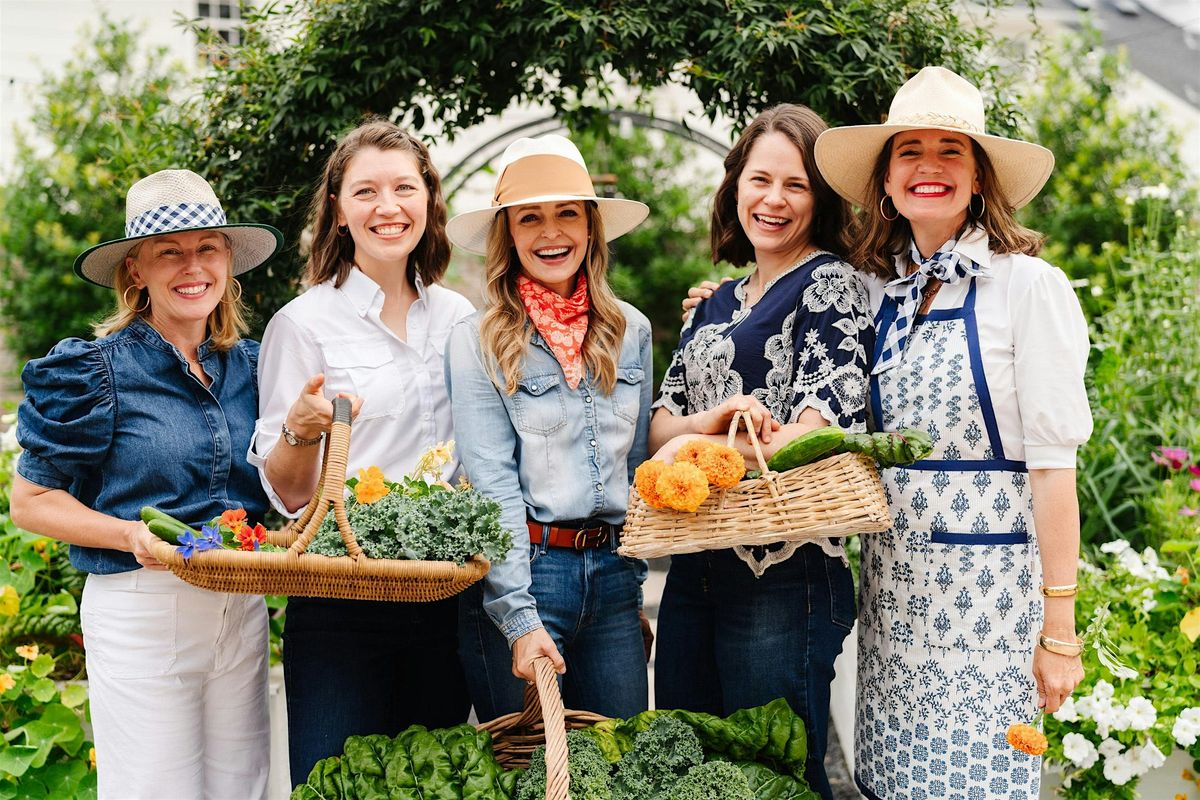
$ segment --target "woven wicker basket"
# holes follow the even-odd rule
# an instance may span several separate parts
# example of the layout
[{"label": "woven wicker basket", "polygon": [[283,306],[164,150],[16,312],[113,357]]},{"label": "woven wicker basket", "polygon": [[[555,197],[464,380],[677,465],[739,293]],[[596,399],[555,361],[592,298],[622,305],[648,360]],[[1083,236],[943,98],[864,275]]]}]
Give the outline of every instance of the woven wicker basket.
[{"label": "woven wicker basket", "polygon": [[608,718],[591,712],[564,710],[555,670],[550,659],[543,656],[534,661],[536,679],[534,686],[526,687],[524,710],[503,716],[476,727],[491,734],[495,759],[507,769],[528,767],[532,751],[544,743],[546,747],[547,782],[546,800],[568,800],[569,776],[567,762],[566,732],[591,726]]},{"label": "woven wicker basket", "polygon": [[[272,553],[213,550],[198,552],[185,560],[172,544],[160,540],[153,545],[150,552],[180,578],[193,585],[214,591],[255,594],[273,594],[369,600],[424,602],[439,600],[455,595],[483,577],[491,566],[487,560],[477,555],[462,567],[452,562],[373,559],[365,556],[351,531],[344,506],[344,485],[350,442],[350,402],[344,398],[334,399],[334,421],[326,441],[318,490],[303,513],[287,530],[268,534],[270,543],[290,548],[285,552]],[[331,557],[304,553],[331,507],[349,556]]]},{"label": "woven wicker basket", "polygon": [[[874,460],[864,455],[853,453],[838,454],[785,472],[769,471],[748,413],[743,413],[762,476],[742,481],[732,488],[711,494],[695,513],[650,508],[633,487],[618,553],[630,557],[647,558],[731,547],[737,545],[759,545],[821,537],[837,537],[888,530],[892,525],[886,498]],[[732,446],[740,420],[736,415],[730,426],[728,441]]]}]

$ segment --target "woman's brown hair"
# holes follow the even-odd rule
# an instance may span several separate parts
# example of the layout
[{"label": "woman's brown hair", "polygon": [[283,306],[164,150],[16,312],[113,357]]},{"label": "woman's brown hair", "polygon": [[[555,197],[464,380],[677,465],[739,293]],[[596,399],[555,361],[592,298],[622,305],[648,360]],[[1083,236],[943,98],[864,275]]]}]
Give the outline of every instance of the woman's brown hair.
[{"label": "woman's brown hair", "polygon": [[[890,220],[884,217],[880,206],[885,196],[883,185],[889,167],[894,135],[885,144],[876,158],[860,215],[857,242],[850,254],[849,261],[862,271],[886,279],[897,277],[894,256],[907,250],[912,234],[909,220],[898,214]],[[1039,254],[1043,240],[1042,235],[1021,225],[1015,218],[1014,210],[1003,195],[988,156],[975,140],[971,139],[982,196],[982,214],[973,213],[976,201],[973,196],[968,211],[968,224],[981,226],[988,236],[990,250],[997,254],[1020,253],[1033,256]]]},{"label": "woman's brown hair", "polygon": [[[481,349],[492,383],[511,396],[515,392],[521,377],[521,367],[532,338],[532,327],[518,290],[518,279],[521,267],[512,239],[506,212],[502,210],[497,213],[488,235],[485,268],[486,297],[484,314],[480,324]],[[609,251],[606,242],[602,218],[595,203],[584,201],[588,224],[588,249],[581,268],[586,277],[589,300],[588,325],[582,348],[584,366],[606,395],[611,393],[616,383],[616,370],[624,338],[626,321],[617,299],[607,282]]]},{"label": "woman's brown hair", "polygon": [[754,249],[743,229],[737,213],[737,185],[754,143],[763,135],[774,132],[782,133],[799,150],[814,200],[810,240],[819,248],[844,256],[849,249],[851,216],[849,204],[830,187],[816,166],[814,151],[816,139],[828,127],[817,114],[805,106],[785,103],[777,105],[759,114],[742,133],[725,158],[724,163],[725,175],[715,194],[711,226],[711,250],[714,263],[724,260],[738,267],[754,262]]},{"label": "woman's brown hair", "polygon": [[424,144],[416,137],[382,117],[371,117],[342,137],[328,158],[310,203],[309,221],[313,236],[311,250],[305,270],[305,281],[312,286],[334,278],[335,286],[341,286],[354,264],[354,243],[351,236],[338,236],[336,205],[345,171],[350,161],[365,148],[404,151],[413,156],[424,181],[429,196],[425,231],[408,259],[409,280],[418,275],[426,285],[438,283],[448,267],[451,245],[446,233],[447,210],[438,173]]}]

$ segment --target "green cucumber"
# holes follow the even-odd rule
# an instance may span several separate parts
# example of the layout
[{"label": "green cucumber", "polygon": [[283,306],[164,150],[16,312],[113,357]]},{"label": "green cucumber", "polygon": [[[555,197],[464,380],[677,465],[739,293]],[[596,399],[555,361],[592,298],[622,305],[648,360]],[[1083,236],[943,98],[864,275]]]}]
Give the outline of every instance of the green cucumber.
[{"label": "green cucumber", "polygon": [[831,453],[843,443],[846,435],[842,429],[832,426],[826,426],[808,432],[792,440],[774,454],[768,462],[769,469],[776,471],[786,471],[815,461]]},{"label": "green cucumber", "polygon": [[142,520],[147,526],[149,530],[159,538],[173,545],[178,545],[178,537],[187,531],[198,536],[199,532],[184,523],[153,507],[147,506],[142,508],[140,516]]}]

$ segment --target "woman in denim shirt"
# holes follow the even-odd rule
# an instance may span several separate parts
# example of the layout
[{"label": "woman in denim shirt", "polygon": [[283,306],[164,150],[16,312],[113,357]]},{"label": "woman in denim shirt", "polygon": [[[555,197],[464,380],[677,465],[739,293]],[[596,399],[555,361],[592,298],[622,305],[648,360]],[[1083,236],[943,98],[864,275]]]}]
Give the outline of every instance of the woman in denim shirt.
[{"label": "woman in denim shirt", "polygon": [[270,259],[283,238],[270,226],[227,225],[219,202],[204,179],[191,172],[168,169],[135,183],[127,197],[126,237],[91,248],[77,259],[74,271],[87,281],[116,289],[117,311],[96,326],[97,340],[65,339],[22,371],[26,397],[19,410],[18,438],[23,448],[11,502],[12,519],[18,526],[68,542],[72,564],[88,574],[81,605],[100,797],[142,798],[265,797],[269,759],[267,696],[267,616],[262,597],[215,593],[189,586],[170,573],[147,550],[156,539],[139,519],[140,508],[148,504],[195,525],[231,509],[243,508],[251,519],[260,518],[268,506],[255,470],[244,459],[257,414],[257,343],[240,338],[246,330],[238,275]]},{"label": "woman in denim shirt", "polygon": [[477,714],[483,720],[521,709],[524,680],[533,681],[533,659],[548,655],[565,678],[563,688],[566,705],[624,718],[647,708],[647,683],[638,604],[644,565],[615,554],[634,469],[646,456],[652,376],[650,327],[644,315],[614,297],[606,282],[609,241],[639,225],[649,209],[633,201],[596,197],[583,159],[569,139],[552,135],[515,141],[503,154],[493,207],[456,216],[447,227],[454,244],[486,256],[487,306],[452,329],[446,367],[460,455],[474,487],[502,504],[502,522],[513,535],[514,545],[504,562],[493,564],[487,579],[462,596],[460,604],[460,650]]}]

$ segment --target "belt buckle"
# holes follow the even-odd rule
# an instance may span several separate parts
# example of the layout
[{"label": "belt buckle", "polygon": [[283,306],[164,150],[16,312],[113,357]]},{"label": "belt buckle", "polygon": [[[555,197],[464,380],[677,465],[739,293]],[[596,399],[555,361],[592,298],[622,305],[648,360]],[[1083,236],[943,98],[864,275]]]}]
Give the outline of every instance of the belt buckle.
[{"label": "belt buckle", "polygon": [[[574,542],[574,549],[579,550],[603,545],[607,541],[608,535],[607,527],[602,525],[594,528],[581,528],[576,532]],[[592,539],[593,535],[597,538]]]}]

